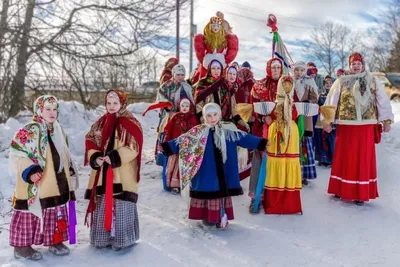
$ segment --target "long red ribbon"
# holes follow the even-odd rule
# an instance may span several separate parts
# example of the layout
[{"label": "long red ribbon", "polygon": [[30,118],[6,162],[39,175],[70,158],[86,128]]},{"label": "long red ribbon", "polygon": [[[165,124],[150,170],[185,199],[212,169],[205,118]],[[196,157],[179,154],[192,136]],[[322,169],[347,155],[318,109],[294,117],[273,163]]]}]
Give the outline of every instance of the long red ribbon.
[{"label": "long red ribbon", "polygon": [[113,214],[112,210],[113,206],[113,170],[111,166],[108,166],[106,176],[106,185],[105,208],[105,212],[104,227],[106,231],[111,231],[112,225],[112,220]]}]

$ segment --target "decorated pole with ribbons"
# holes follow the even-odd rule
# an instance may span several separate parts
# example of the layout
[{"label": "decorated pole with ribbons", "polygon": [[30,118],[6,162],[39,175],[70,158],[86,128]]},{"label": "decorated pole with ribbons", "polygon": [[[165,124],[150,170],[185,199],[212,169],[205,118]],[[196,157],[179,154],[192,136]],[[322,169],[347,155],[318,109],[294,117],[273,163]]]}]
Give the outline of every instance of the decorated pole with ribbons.
[{"label": "decorated pole with ribbons", "polygon": [[273,34],[272,43],[272,58],[278,58],[282,61],[283,65],[283,73],[287,75],[291,73],[291,67],[294,63],[285,45],[284,44],[282,39],[278,32],[277,23],[277,19],[275,15],[269,13],[267,21],[267,26],[271,28],[271,33]]}]

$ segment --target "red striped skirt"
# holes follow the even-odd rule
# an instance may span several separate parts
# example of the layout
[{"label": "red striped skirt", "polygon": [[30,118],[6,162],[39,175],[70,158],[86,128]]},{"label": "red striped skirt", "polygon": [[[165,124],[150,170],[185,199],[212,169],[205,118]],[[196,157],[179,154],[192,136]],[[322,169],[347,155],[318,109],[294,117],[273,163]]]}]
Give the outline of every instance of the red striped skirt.
[{"label": "red striped skirt", "polygon": [[[43,233],[41,233],[40,218],[36,216],[29,212],[25,211],[14,210],[10,225],[10,233],[9,240],[10,246],[15,247],[25,247],[35,245],[40,245],[49,246],[53,245],[53,236],[56,230],[57,218],[57,208],[47,208],[49,209],[44,209],[42,213],[44,226],[43,229]],[[60,208],[63,218],[68,222],[67,208],[63,204]],[[63,241],[69,240],[69,236],[68,229],[62,233],[63,235]]]},{"label": "red striped skirt", "polygon": [[331,174],[327,193],[336,195],[345,200],[353,201],[354,200],[367,201],[378,197],[376,155],[374,137],[374,125],[337,125],[336,140],[336,145],[333,160]]},{"label": "red striped skirt", "polygon": [[227,213],[228,220],[234,220],[234,215],[232,201],[231,197],[225,197],[227,198],[212,199],[208,200],[204,199],[199,199],[191,198],[190,202],[189,215],[189,219],[196,220],[206,220],[211,223],[219,223],[221,219],[221,214],[222,202],[224,199],[224,206],[226,215]]}]

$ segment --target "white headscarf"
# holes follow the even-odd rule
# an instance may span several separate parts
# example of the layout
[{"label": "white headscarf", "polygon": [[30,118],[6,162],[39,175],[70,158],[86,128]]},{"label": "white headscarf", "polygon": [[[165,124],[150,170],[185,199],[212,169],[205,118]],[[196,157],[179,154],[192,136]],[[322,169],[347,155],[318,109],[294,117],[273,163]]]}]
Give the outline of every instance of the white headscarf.
[{"label": "white headscarf", "polygon": [[295,62],[293,66],[293,70],[299,68],[307,69],[306,68],[306,63],[302,61],[298,61],[296,62]]},{"label": "white headscarf", "polygon": [[180,108],[181,110],[184,103],[185,105],[185,103],[189,105],[190,107],[191,103],[190,100],[188,98],[184,98],[180,100]]},{"label": "white headscarf", "polygon": [[[318,88],[313,78],[308,76],[305,74],[299,79],[295,79],[295,87],[296,93],[299,99],[300,102],[302,99],[307,88],[314,91],[317,95],[318,98]],[[306,63],[302,61],[297,61],[293,66],[293,70],[294,70],[298,68],[302,68],[306,71]]]},{"label": "white headscarf", "polygon": [[178,64],[174,66],[172,70],[172,73],[174,77],[176,74],[180,74],[185,75],[186,73],[186,71],[183,65],[182,64]]}]

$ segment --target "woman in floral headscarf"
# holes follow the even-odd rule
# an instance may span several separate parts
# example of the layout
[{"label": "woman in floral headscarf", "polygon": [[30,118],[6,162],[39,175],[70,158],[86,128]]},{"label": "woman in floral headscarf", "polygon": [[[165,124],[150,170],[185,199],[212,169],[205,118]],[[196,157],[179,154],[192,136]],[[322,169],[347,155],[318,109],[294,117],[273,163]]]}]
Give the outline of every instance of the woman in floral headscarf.
[{"label": "woman in floral headscarf", "polygon": [[163,166],[163,160],[162,154],[159,150],[159,145],[164,139],[164,128],[168,121],[179,108],[179,103],[181,98],[187,98],[193,101],[192,88],[185,80],[186,71],[183,65],[177,63],[172,69],[172,75],[170,80],[168,80],[161,85],[157,93],[156,103],[151,105],[145,112],[144,114],[153,109],[159,108],[160,110],[159,123],[157,129],[157,138],[155,150],[155,157],[157,165]]},{"label": "woman in floral headscarf", "polygon": [[[138,212],[136,204],[138,196],[138,185],[140,178],[141,153],[143,142],[143,135],[141,125],[131,112],[127,110],[127,94],[121,90],[110,90],[106,93],[105,102],[107,113],[94,123],[86,136],[85,165],[90,164],[92,170],[85,196],[89,201],[85,222],[91,227],[90,236],[90,242],[97,248],[112,246],[112,250],[119,250],[134,245],[139,238]],[[91,221],[87,219],[91,213]]]},{"label": "woman in floral headscarf", "polygon": [[[259,102],[275,102],[277,93],[278,82],[283,70],[281,60],[277,58],[272,58],[267,63],[266,71],[267,77],[256,82],[251,90],[250,99],[251,104]],[[251,198],[251,202],[249,208],[249,213],[254,213],[254,196],[259,175],[262,158],[262,152],[257,151],[253,151],[253,155],[251,165],[251,173],[249,183],[249,195]],[[264,116],[254,113],[253,116],[253,122],[252,133],[257,136],[261,137],[268,138],[268,127],[276,117]],[[257,213],[260,212],[258,208]]]},{"label": "woman in floral headscarf", "polygon": [[[251,158],[250,151],[244,148],[238,148],[239,166],[239,174],[240,180],[244,180],[246,178],[250,175],[251,167]],[[229,91],[232,92],[237,92],[239,88],[238,81],[238,75],[239,73],[237,67],[233,65],[231,65],[226,69],[225,74],[227,86]],[[244,131],[248,131],[248,128],[243,123],[242,125],[238,124],[236,127],[239,129]]]},{"label": "woman in floral headscarf", "polygon": [[247,123],[241,118],[236,109],[236,102],[234,94],[235,92],[230,90],[227,80],[222,76],[225,65],[223,58],[214,58],[208,65],[208,72],[207,76],[194,85],[195,93],[196,112],[201,121],[203,118],[202,109],[206,103],[215,103],[219,105],[222,111],[222,121],[227,122],[232,122],[236,125],[249,129]]},{"label": "woman in floral headscarf", "polygon": [[179,63],[179,59],[175,58],[169,58],[165,64],[165,65],[160,77],[160,85],[161,85],[167,81],[171,80],[173,77],[172,69]]},{"label": "woman in floral headscarf", "polygon": [[[47,95],[37,98],[34,104],[34,114],[33,119],[16,133],[12,141],[10,151],[10,165],[15,167],[17,178],[13,201],[14,211],[10,226],[10,245],[14,247],[14,258],[24,258],[32,260],[38,260],[42,258],[42,254],[31,247],[33,245],[41,245],[48,246],[50,251],[56,255],[69,255],[69,249],[62,243],[70,238],[70,243],[74,243],[75,235],[75,208],[74,204],[75,196],[74,192],[77,188],[78,182],[75,169],[72,163],[66,140],[66,136],[57,120],[59,115],[58,102],[54,96]],[[69,218],[70,231],[68,231],[68,218],[66,205],[69,201]]]},{"label": "woman in floral headscarf", "polygon": [[255,80],[252,71],[248,68],[242,67],[239,71],[238,73],[239,87],[235,94],[236,102],[239,103],[250,103],[250,95],[252,88],[256,81]]},{"label": "woman in floral headscarf", "polygon": [[238,89],[238,70],[236,66],[232,65],[227,68],[225,74],[226,81],[230,92],[236,92]]}]

